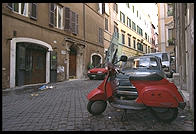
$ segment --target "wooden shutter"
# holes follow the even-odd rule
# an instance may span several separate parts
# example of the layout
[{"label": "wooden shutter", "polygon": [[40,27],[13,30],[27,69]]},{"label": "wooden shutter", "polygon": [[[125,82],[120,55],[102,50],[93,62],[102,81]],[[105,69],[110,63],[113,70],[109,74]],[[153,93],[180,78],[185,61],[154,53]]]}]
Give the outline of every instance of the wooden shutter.
[{"label": "wooden shutter", "polygon": [[79,32],[78,29],[79,31],[78,27],[79,29],[78,22],[79,24],[78,19],[78,14],[76,14],[76,34],[80,33]]},{"label": "wooden shutter", "polygon": [[64,29],[70,31],[71,26],[70,23],[71,25],[70,19],[71,15],[70,10],[68,7],[65,7],[65,24]]},{"label": "wooden shutter", "polygon": [[99,42],[99,43],[103,44],[103,29],[99,28],[98,38]]},{"label": "wooden shutter", "polygon": [[102,3],[102,14],[106,13],[105,12],[105,3]]},{"label": "wooden shutter", "polygon": [[55,13],[54,12],[54,3],[49,3],[49,24],[52,26],[54,26]]},{"label": "wooden shutter", "polygon": [[13,8],[13,3],[7,3],[7,7],[12,10]]},{"label": "wooden shutter", "polygon": [[72,16],[71,17],[71,32],[75,34],[76,32],[76,13],[72,11],[71,12]]},{"label": "wooden shutter", "polygon": [[34,19],[37,19],[37,3],[31,3],[30,6],[30,17]]}]

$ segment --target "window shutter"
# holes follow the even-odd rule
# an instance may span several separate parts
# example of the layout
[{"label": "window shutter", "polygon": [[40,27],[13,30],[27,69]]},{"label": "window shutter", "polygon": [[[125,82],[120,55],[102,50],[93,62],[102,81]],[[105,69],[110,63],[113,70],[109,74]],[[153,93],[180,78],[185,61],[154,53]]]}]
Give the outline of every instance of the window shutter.
[{"label": "window shutter", "polygon": [[30,17],[34,19],[37,19],[37,3],[31,3],[30,6]]},{"label": "window shutter", "polygon": [[79,32],[78,29],[79,31],[78,27],[79,29],[78,22],[78,14],[76,14],[76,34],[80,33]]},{"label": "window shutter", "polygon": [[49,3],[49,24],[52,26],[54,26],[54,16],[55,18],[54,14],[55,16],[54,9],[54,3]]},{"label": "window shutter", "polygon": [[102,3],[102,14],[106,13],[105,12],[105,3]]},{"label": "window shutter", "polygon": [[99,43],[103,44],[103,29],[99,28],[98,38],[99,42]]},{"label": "window shutter", "polygon": [[7,7],[11,10],[13,9],[13,3],[7,3]]},{"label": "window shutter", "polygon": [[70,9],[67,7],[65,7],[65,27],[64,25],[65,30],[70,30],[71,25],[69,24],[71,23],[70,20],[71,12],[70,14]]},{"label": "window shutter", "polygon": [[71,17],[71,32],[75,34],[76,32],[76,13],[72,11],[71,12],[72,16]]}]

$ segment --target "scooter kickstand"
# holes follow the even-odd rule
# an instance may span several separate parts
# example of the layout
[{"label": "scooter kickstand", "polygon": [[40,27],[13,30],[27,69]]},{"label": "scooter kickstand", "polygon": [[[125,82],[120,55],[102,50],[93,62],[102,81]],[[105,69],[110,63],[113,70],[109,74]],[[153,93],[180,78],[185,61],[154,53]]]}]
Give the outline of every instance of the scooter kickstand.
[{"label": "scooter kickstand", "polygon": [[124,109],[123,113],[121,117],[121,121],[127,121],[127,109]]}]

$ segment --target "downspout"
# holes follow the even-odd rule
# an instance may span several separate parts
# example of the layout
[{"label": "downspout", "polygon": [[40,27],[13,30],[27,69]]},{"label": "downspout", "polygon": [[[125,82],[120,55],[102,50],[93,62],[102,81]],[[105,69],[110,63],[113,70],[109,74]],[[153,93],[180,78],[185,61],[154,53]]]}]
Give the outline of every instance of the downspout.
[{"label": "downspout", "polygon": [[[85,3],[83,3],[83,34],[85,46],[87,46],[86,43],[86,38],[85,34],[86,30],[85,23],[86,23],[85,18]],[[86,57],[86,50],[87,50],[85,47],[83,57],[84,58],[83,61],[83,71],[84,69],[83,74],[84,79],[85,78],[87,73],[86,66],[86,59],[85,61]]]}]

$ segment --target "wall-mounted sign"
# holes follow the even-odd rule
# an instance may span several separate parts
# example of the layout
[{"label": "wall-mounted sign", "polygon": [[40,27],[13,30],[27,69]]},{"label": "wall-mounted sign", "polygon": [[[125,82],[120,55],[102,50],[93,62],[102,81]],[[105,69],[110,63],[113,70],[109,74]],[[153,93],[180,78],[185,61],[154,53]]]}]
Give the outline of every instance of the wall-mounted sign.
[{"label": "wall-mounted sign", "polygon": [[61,49],[61,54],[64,55],[66,54],[66,51],[62,50]]}]

